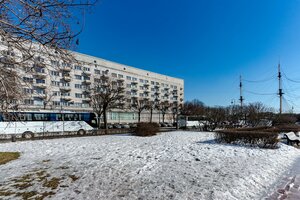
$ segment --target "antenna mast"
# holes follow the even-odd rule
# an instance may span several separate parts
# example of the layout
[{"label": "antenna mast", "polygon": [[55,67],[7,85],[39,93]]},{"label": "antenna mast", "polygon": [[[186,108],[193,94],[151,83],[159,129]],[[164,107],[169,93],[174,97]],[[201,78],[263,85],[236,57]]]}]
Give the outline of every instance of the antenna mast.
[{"label": "antenna mast", "polygon": [[243,103],[244,99],[242,95],[242,77],[240,74],[240,85],[239,83],[240,91],[240,98],[239,98],[241,109],[243,108]]},{"label": "antenna mast", "polygon": [[280,101],[280,106],[279,113],[282,114],[282,99],[284,92],[283,94],[282,87],[282,81],[281,76],[282,78],[280,67],[280,61],[278,64],[278,73],[279,87],[279,91],[278,93]]}]

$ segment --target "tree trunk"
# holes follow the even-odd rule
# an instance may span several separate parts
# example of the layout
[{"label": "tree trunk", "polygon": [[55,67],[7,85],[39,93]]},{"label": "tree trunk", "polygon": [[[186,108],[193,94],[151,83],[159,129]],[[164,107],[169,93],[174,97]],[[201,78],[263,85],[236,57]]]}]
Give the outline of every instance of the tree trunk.
[{"label": "tree trunk", "polygon": [[150,123],[152,123],[152,121],[153,109],[150,109]]},{"label": "tree trunk", "polygon": [[165,113],[162,113],[162,121],[164,124],[165,117]]},{"label": "tree trunk", "polygon": [[101,129],[101,115],[99,114],[97,114],[97,117],[98,129]]},{"label": "tree trunk", "polygon": [[140,123],[141,113],[141,111],[138,111],[138,123]]},{"label": "tree trunk", "polygon": [[103,113],[103,115],[104,127],[106,131],[108,129],[107,122],[107,113],[106,108],[102,110],[105,111]]}]

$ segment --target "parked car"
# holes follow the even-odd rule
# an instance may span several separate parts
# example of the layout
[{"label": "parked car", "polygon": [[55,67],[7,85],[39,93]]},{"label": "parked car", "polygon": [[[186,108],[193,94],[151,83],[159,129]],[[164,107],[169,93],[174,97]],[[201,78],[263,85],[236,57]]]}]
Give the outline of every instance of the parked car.
[{"label": "parked car", "polygon": [[115,124],[114,123],[113,128],[120,129],[122,128],[120,124]]},{"label": "parked car", "polygon": [[129,124],[130,128],[136,128],[137,126],[137,124],[130,124],[130,126]]},{"label": "parked car", "polygon": [[127,124],[124,124],[123,123],[122,128],[129,128],[131,127]]},{"label": "parked car", "polygon": [[173,124],[171,123],[167,123],[167,127],[173,127]]},{"label": "parked car", "polygon": [[108,129],[112,129],[113,127],[113,125],[111,124],[109,124],[107,125]]}]

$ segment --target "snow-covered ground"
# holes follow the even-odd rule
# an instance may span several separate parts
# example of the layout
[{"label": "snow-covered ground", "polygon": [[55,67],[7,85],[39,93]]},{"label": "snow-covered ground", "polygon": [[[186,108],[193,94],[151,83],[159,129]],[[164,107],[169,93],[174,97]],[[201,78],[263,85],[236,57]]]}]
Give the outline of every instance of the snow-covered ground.
[{"label": "snow-covered ground", "polygon": [[[0,151],[19,151],[23,154],[19,159],[0,166],[0,191],[18,192],[22,191],[53,192],[51,199],[193,199],[261,199],[265,193],[292,165],[295,160],[299,158],[300,153],[298,149],[282,144],[279,149],[271,150],[230,145],[218,144],[213,141],[213,133],[199,132],[171,132],[152,137],[138,137],[127,135],[114,135],[94,137],[87,137],[34,141],[0,144]],[[46,179],[59,178],[59,183],[56,189],[44,187],[43,180],[37,178],[36,172],[41,172],[47,174]],[[14,186],[17,180],[29,174],[31,177],[31,183],[24,188],[18,189]],[[11,196],[1,197],[11,199]],[[71,175],[77,179],[70,179]]]}]

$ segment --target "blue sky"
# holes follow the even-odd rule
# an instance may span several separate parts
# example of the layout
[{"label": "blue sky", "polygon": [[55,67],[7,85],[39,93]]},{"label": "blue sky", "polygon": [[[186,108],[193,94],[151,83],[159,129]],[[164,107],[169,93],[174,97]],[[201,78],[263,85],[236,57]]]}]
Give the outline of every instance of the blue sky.
[{"label": "blue sky", "polygon": [[[294,107],[294,111],[300,112],[300,66],[300,0],[295,0],[169,0],[101,0],[87,17],[84,31],[80,36],[80,44],[77,51],[132,66],[185,79],[185,100],[190,100],[196,98],[211,106],[218,105],[229,105],[233,99],[238,103],[239,93],[239,78],[241,74],[244,80],[244,93],[245,103],[259,101],[278,109],[279,101],[276,95],[278,88],[278,83],[276,79],[277,65],[280,59],[282,69],[287,77],[298,82],[293,82],[287,79],[283,79],[284,93],[286,90],[284,109],[288,110]],[[273,78],[268,81],[262,82],[246,82],[246,80],[263,80]]]}]

